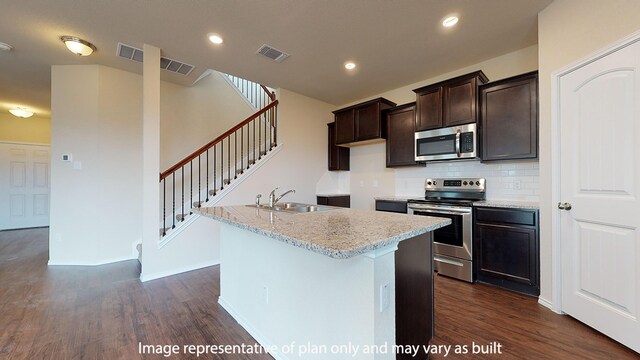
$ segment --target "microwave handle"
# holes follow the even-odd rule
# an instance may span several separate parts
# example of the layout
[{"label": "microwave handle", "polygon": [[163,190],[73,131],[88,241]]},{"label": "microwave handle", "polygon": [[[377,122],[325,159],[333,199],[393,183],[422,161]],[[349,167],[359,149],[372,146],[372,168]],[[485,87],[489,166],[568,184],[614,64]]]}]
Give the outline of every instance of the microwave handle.
[{"label": "microwave handle", "polygon": [[460,138],[461,134],[461,130],[457,128],[456,133],[455,145],[455,149],[457,156],[457,157],[461,157],[461,142]]}]

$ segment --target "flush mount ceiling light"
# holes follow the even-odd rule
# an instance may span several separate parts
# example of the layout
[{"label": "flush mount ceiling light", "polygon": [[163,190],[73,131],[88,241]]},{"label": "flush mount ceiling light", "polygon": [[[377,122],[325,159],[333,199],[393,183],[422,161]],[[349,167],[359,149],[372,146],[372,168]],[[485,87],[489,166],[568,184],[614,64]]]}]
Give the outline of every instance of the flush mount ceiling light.
[{"label": "flush mount ceiling light", "polygon": [[356,68],[356,64],[353,62],[346,62],[344,65],[344,67],[348,70],[352,70]]},{"label": "flush mount ceiling light", "polygon": [[79,38],[72,36],[61,36],[60,38],[65,44],[68,49],[75,54],[82,56],[88,56],[98,49],[94,45],[89,42]]},{"label": "flush mount ceiling light", "polygon": [[10,45],[5,43],[0,42],[0,50],[6,51],[10,51],[14,48]]},{"label": "flush mount ceiling light", "polygon": [[457,24],[459,20],[459,18],[455,16],[448,16],[442,21],[442,25],[445,27],[451,27]]},{"label": "flush mount ceiling light", "polygon": [[15,109],[10,109],[9,112],[13,115],[17,117],[24,118],[28,118],[35,114],[33,112],[28,110],[25,108],[17,108]]},{"label": "flush mount ceiling light", "polygon": [[210,34],[209,37],[209,39],[212,43],[217,44],[222,44],[223,42],[223,40],[219,35],[215,34]]}]

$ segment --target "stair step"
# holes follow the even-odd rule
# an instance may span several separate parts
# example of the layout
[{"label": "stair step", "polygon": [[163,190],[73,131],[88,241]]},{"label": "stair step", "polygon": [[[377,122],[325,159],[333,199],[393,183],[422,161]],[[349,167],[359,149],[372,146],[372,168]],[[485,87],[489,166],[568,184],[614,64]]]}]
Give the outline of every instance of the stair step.
[{"label": "stair step", "polygon": [[168,227],[164,228],[160,228],[160,236],[162,236],[166,235],[166,234],[171,228],[172,227]]},{"label": "stair step", "polygon": [[[197,202],[193,202],[193,204],[192,204],[194,208],[198,208],[199,207],[204,203],[206,202],[204,201],[195,201]],[[211,195],[212,190],[210,190],[209,192]]]},{"label": "stair step", "polygon": [[187,214],[177,214],[176,217],[176,221],[183,221]]}]

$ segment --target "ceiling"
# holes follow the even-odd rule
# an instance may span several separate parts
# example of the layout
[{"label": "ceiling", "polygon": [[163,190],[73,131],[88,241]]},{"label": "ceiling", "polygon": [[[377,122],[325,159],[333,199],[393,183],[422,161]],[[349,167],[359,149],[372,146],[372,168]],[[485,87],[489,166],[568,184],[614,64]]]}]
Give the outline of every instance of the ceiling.
[{"label": "ceiling", "polygon": [[[0,51],[0,111],[17,106],[27,106],[43,117],[50,114],[51,65],[100,64],[136,73],[142,73],[142,64],[116,57],[118,41],[141,49],[144,43],[160,47],[164,56],[196,66],[189,77],[162,71],[163,80],[189,86],[205,71],[210,68],[262,83],[274,88],[281,87],[337,105],[344,104],[466,66],[537,43],[537,14],[553,0],[220,0],[0,0],[0,41],[14,46],[12,51]],[[92,42],[99,50],[89,57],[79,57],[66,50],[59,37],[63,35],[73,35]],[[254,53],[263,44],[267,44],[292,55],[281,64]],[[441,20],[451,13],[460,17],[460,22],[453,28],[442,28]],[[208,42],[209,33],[221,34],[225,42],[218,46]],[[350,73],[342,66],[349,59],[359,66]]]}]

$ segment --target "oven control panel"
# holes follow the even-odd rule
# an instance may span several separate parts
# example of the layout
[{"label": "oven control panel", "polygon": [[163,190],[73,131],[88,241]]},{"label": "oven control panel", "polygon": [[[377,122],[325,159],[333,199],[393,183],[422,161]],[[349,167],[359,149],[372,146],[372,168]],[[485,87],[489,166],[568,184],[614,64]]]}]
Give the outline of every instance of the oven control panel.
[{"label": "oven control panel", "polygon": [[485,185],[485,179],[481,178],[461,178],[457,179],[425,179],[425,190],[432,191],[462,191],[466,190],[475,191],[484,191]]}]

